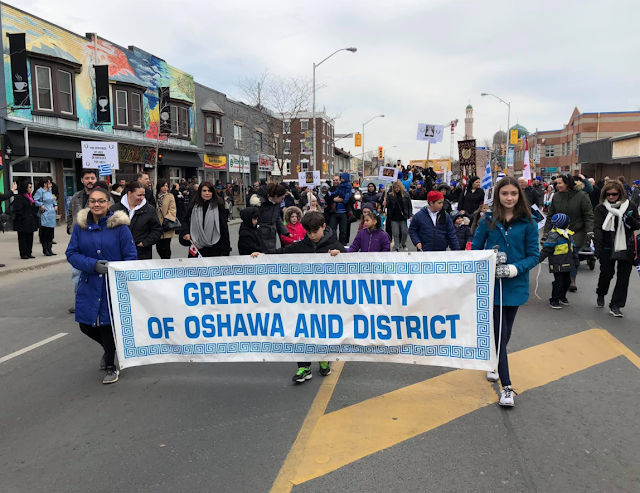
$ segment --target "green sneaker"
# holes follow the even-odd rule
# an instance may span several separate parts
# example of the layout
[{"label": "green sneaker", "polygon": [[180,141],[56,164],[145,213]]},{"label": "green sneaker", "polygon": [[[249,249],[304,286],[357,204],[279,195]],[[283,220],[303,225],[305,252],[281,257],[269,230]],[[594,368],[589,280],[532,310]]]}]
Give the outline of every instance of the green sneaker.
[{"label": "green sneaker", "polygon": [[299,367],[297,373],[293,376],[292,381],[298,383],[302,383],[312,378],[311,368],[309,367]]},{"label": "green sneaker", "polygon": [[327,376],[331,373],[330,364],[329,362],[321,362],[319,363],[320,367],[319,374],[324,377]]}]

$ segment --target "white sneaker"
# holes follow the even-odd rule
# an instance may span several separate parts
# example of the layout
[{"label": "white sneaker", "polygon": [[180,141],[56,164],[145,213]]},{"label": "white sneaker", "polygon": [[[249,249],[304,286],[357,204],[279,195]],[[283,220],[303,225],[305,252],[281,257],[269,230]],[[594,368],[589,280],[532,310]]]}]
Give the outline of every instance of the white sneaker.
[{"label": "white sneaker", "polygon": [[501,396],[499,402],[500,406],[507,407],[514,407],[515,404],[513,395],[517,393],[510,387],[512,386],[507,386],[502,388]]},{"label": "white sneaker", "polygon": [[486,375],[486,379],[490,382],[497,382],[499,379],[499,375],[497,371],[488,371]]}]

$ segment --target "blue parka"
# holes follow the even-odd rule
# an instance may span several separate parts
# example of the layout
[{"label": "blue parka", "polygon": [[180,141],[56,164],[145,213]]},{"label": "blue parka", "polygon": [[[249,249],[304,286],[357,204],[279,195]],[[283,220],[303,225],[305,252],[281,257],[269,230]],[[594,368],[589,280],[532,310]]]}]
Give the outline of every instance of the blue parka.
[{"label": "blue parka", "polygon": [[118,261],[137,260],[137,252],[132,235],[128,228],[129,222],[128,214],[121,211],[113,212],[109,211],[107,216],[99,220],[97,224],[93,221],[93,216],[88,209],[83,209],[78,214],[71,238],[66,251],[67,260],[75,268],[82,271],[80,277],[76,294],[75,317],[76,322],[96,326],[111,325],[106,287],[106,281],[105,276],[94,271],[97,260]]},{"label": "blue parka", "polygon": [[[490,210],[480,220],[473,239],[472,250],[492,249],[497,244],[499,251],[507,253],[507,263],[516,266],[518,273],[515,278],[503,278],[502,283],[502,298],[504,306],[521,306],[529,300],[529,271],[539,263],[538,228],[535,221],[522,218],[512,222],[506,230],[500,222],[496,223],[495,227],[492,231],[490,226],[493,218]],[[494,305],[500,305],[500,283],[496,280],[494,295]]]},{"label": "blue parka", "polygon": [[[38,216],[40,219],[41,226],[51,228],[56,228],[56,213],[54,208],[58,205],[51,191],[40,187],[33,196],[35,204],[38,208]],[[40,209],[44,204],[45,210],[43,213]]]},{"label": "blue parka", "polygon": [[421,243],[423,251],[444,251],[449,247],[453,250],[460,250],[460,246],[457,238],[455,227],[449,214],[441,210],[436,217],[436,224],[435,226],[427,210],[424,206],[419,212],[414,215],[409,227],[409,235],[414,245]]}]

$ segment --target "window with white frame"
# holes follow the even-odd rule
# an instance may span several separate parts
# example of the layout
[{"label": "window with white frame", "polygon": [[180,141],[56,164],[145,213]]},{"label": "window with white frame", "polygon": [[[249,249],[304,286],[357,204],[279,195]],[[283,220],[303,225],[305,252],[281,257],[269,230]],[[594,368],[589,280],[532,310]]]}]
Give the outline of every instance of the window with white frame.
[{"label": "window with white frame", "polygon": [[309,129],[309,121],[307,120],[300,120],[301,127],[301,131],[305,131]]},{"label": "window with white frame", "polygon": [[47,111],[53,111],[53,97],[52,90],[51,71],[50,67],[40,66],[36,66],[37,108],[38,110]]},{"label": "window with white frame", "polygon": [[189,105],[171,104],[170,108],[171,112],[171,134],[178,137],[188,139],[190,136],[190,126]]},{"label": "window with white frame", "polygon": [[236,124],[234,122],[234,145],[236,149],[242,149],[243,147],[242,132],[242,125]]},{"label": "window with white frame", "polygon": [[327,135],[327,129],[326,122],[323,121],[323,134]]},{"label": "window with white frame", "polygon": [[32,183],[34,190],[39,179],[44,177],[51,176],[53,173],[54,167],[52,161],[46,160],[36,160],[30,161],[26,160],[12,166],[11,175],[11,180],[14,181],[28,180]]},{"label": "window with white frame", "polygon": [[287,120],[283,122],[283,133],[288,134],[286,133],[290,133],[291,127],[291,122]]},{"label": "window with white frame", "polygon": [[565,143],[562,143],[561,154],[563,156],[565,155],[566,149]]},{"label": "window with white frame", "polygon": [[304,159],[300,160],[300,165],[301,171],[308,171],[309,167],[309,160],[307,159]]},{"label": "window with white frame", "polygon": [[576,146],[579,146],[580,144],[581,135],[582,134],[578,133],[576,135]]},{"label": "window with white frame", "polygon": [[545,145],[545,156],[546,158],[555,157],[555,146],[553,145]]},{"label": "window with white frame", "polygon": [[128,126],[128,110],[127,93],[126,91],[116,90],[116,124],[120,126]]},{"label": "window with white frame", "polygon": [[131,106],[132,126],[138,128],[142,128],[142,99],[140,93],[131,93]]},{"label": "window with white frame", "polygon": [[59,103],[61,112],[67,114],[73,114],[73,98],[72,79],[72,75],[69,71],[58,70]]},{"label": "window with white frame", "polygon": [[569,141],[568,143],[567,141],[566,147],[567,155],[570,155],[571,153],[571,141]]},{"label": "window with white frame", "polygon": [[291,141],[289,140],[285,140],[284,145],[284,154],[290,154],[291,152]]}]

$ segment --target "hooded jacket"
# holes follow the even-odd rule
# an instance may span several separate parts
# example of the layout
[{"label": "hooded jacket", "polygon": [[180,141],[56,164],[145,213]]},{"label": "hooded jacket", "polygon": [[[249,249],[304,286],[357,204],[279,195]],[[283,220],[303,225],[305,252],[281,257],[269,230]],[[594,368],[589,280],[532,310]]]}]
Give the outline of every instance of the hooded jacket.
[{"label": "hooded jacket", "polygon": [[577,249],[573,240],[573,232],[567,229],[563,230],[553,228],[544,243],[540,255],[539,263],[542,263],[545,259],[549,258],[549,273],[571,272],[579,267],[579,258]]},{"label": "hooded jacket", "polygon": [[266,251],[263,240],[259,230],[261,226],[257,225],[254,228],[252,221],[254,207],[249,207],[244,209],[240,213],[240,217],[242,221],[239,229],[238,246],[239,255],[249,255],[254,252],[266,253]]},{"label": "hooded jacket", "polygon": [[[129,225],[138,253],[138,259],[143,260],[152,259],[152,246],[159,242],[163,234],[162,227],[158,219],[158,215],[155,206],[147,203],[135,211]],[[122,211],[129,217],[129,210],[126,206],[126,196],[123,196],[121,202],[111,206],[112,212]],[[140,243],[142,243],[141,247],[136,246]]]},{"label": "hooded jacket", "polygon": [[472,243],[472,250],[492,249],[497,244],[498,250],[507,254],[507,263],[515,266],[517,270],[517,276],[513,278],[505,278],[500,282],[496,281],[494,291],[494,305],[500,305],[500,286],[502,286],[502,306],[520,306],[526,303],[529,298],[529,271],[539,263],[538,228],[534,220],[530,220],[525,217],[511,222],[506,230],[503,224],[497,222],[493,230],[490,226],[493,219],[492,212],[488,211],[479,221]]},{"label": "hooded jacket", "polygon": [[75,313],[75,322],[96,326],[102,326],[111,324],[105,278],[102,274],[95,273],[95,266],[98,260],[117,261],[137,260],[137,252],[132,235],[128,227],[130,222],[128,214],[122,211],[113,212],[108,210],[107,216],[95,223],[89,209],[84,209],[78,212],[75,225],[66,252],[67,261],[75,268],[81,271],[76,294]]},{"label": "hooded jacket", "polygon": [[335,233],[330,227],[326,226],[323,237],[317,243],[312,241],[307,235],[300,241],[278,249],[275,253],[286,254],[309,253],[327,253],[331,250],[338,250],[343,253],[347,251],[339,241]]},{"label": "hooded jacket", "polygon": [[341,181],[336,190],[335,196],[341,197],[344,200],[341,202],[335,202],[336,208],[336,213],[347,213],[347,205],[351,196],[352,186],[350,182],[350,175],[347,173],[342,173],[340,176],[340,178],[346,181]]},{"label": "hooded jacket", "polygon": [[250,205],[258,207],[260,212],[258,223],[260,227],[259,231],[262,236],[265,247],[267,252],[275,251],[276,247],[276,239],[277,235],[288,235],[289,232],[283,223],[281,215],[281,209],[280,204],[275,204],[268,199],[266,190],[261,188],[256,195],[252,196],[250,200]]},{"label": "hooded jacket", "polygon": [[[569,229],[574,230],[574,242],[578,248],[587,244],[587,233],[594,232],[594,214],[589,196],[585,192],[575,189],[571,191],[560,192],[555,191],[552,202],[548,209],[547,217],[550,218],[557,213],[564,213],[569,217],[570,221]],[[547,221],[544,230],[545,237],[552,228],[551,222]]]},{"label": "hooded jacket", "polygon": [[389,252],[391,248],[389,236],[384,230],[380,229],[369,230],[368,228],[362,228],[357,234],[347,251],[351,253],[356,252]]},{"label": "hooded jacket", "polygon": [[420,210],[413,218],[410,225],[408,233],[415,247],[421,242],[423,251],[444,251],[449,247],[453,250],[460,250],[460,248],[453,223],[451,217],[442,210],[437,213],[435,226],[426,207]]}]

